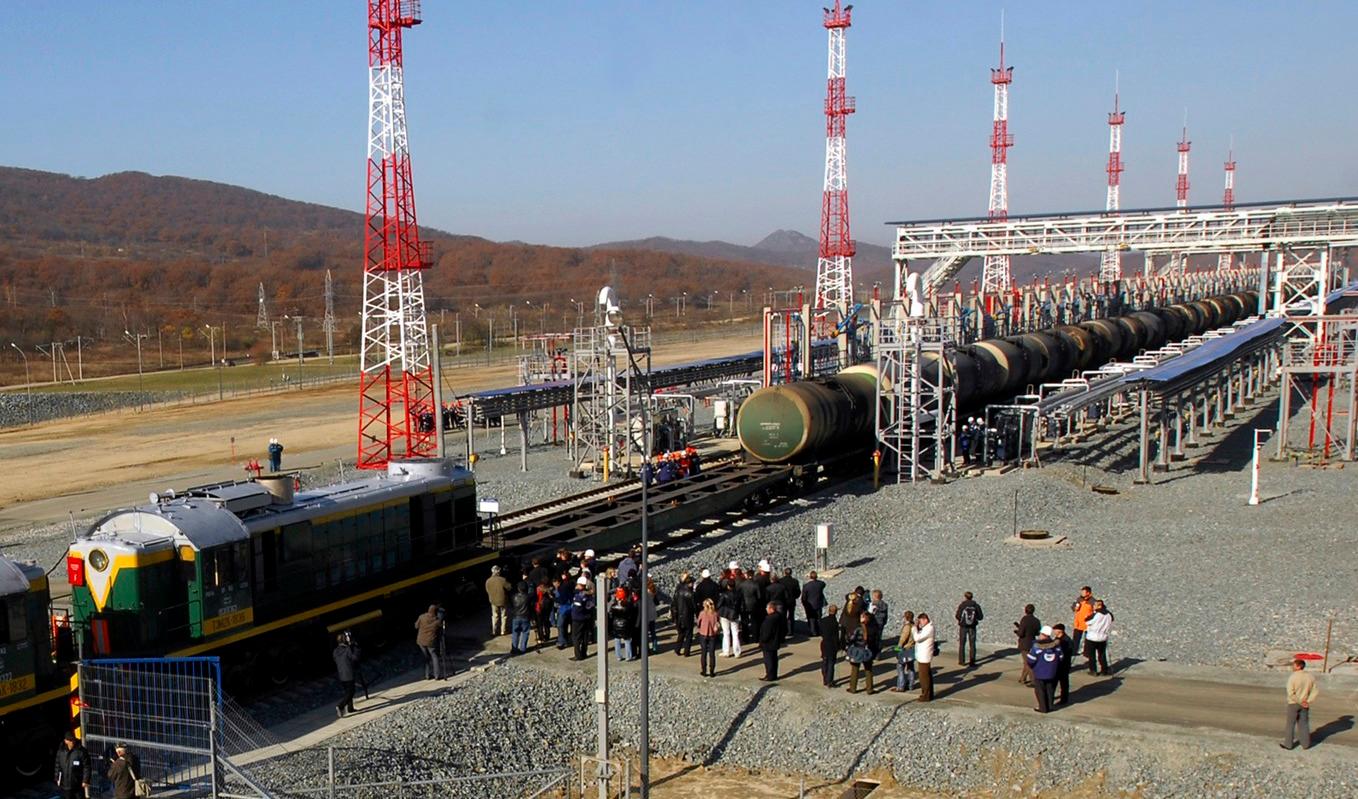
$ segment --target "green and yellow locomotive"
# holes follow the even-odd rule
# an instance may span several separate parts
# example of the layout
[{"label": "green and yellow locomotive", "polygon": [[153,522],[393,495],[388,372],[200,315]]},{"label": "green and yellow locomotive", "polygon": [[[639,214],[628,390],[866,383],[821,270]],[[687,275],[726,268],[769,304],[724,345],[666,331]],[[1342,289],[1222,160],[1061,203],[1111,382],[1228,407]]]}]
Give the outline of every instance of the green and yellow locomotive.
[{"label": "green and yellow locomotive", "polygon": [[469,472],[437,458],[392,462],[387,473],[305,491],[296,491],[291,475],[273,475],[152,496],[150,503],[107,514],[69,547],[66,567],[72,591],[72,619],[83,657],[221,654],[232,686],[239,689],[262,677],[279,684],[306,660],[327,657],[336,629],[362,627],[381,631],[383,618],[426,606],[431,599],[443,599],[467,567],[495,558],[495,554],[481,549],[474,480]]},{"label": "green and yellow locomotive", "polygon": [[53,657],[49,610],[50,602],[48,579],[41,567],[0,556],[0,733],[3,737],[4,751],[0,753],[0,761],[11,763],[29,774],[50,760],[50,740],[34,741],[36,731],[57,730],[69,716],[66,703],[67,685],[65,674],[60,672]]}]

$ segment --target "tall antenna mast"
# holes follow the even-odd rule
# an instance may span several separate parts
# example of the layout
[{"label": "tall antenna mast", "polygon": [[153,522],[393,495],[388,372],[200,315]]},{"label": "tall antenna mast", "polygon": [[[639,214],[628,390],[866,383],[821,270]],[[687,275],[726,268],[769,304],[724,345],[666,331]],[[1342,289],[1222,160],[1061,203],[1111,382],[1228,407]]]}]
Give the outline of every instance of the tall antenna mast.
[{"label": "tall antenna mast", "polygon": [[817,269],[815,306],[818,312],[836,311],[841,319],[846,317],[853,297],[852,261],[856,248],[851,236],[846,166],[846,118],[856,110],[854,98],[847,96],[845,84],[845,32],[851,25],[852,5],[841,7],[841,0],[836,0],[833,9],[824,8],[823,26],[828,30],[828,71],[825,107],[826,123],[826,145],[819,255]]},{"label": "tall antenna mast", "polygon": [[266,301],[266,294],[264,285],[261,281],[258,286],[257,319],[256,329],[270,329],[269,319]]},{"label": "tall antenna mast", "polygon": [[[1114,110],[1107,115],[1110,134],[1109,156],[1106,169],[1107,173],[1107,185],[1106,212],[1117,212],[1120,208],[1120,176],[1125,168],[1121,159],[1122,139],[1122,129],[1125,119],[1125,112],[1120,111],[1120,90],[1119,81],[1115,72],[1115,99]],[[1115,246],[1102,252],[1100,268],[1100,280],[1106,284],[1122,280],[1121,253]]]},{"label": "tall antenna mast", "polygon": [[1187,209],[1189,185],[1188,175],[1189,171],[1189,155],[1191,144],[1187,136],[1187,110],[1185,110],[1181,141],[1177,143],[1178,159],[1178,172],[1176,188],[1177,204],[1178,209]]},{"label": "tall antenna mast", "polygon": [[[990,140],[992,152],[992,162],[989,204],[989,220],[994,221],[1006,221],[1008,214],[1007,151],[1013,144],[1013,138],[1008,129],[1008,95],[1014,69],[1005,65],[1004,50],[1003,14],[1001,24],[999,67],[991,69],[991,81],[994,86],[994,110],[992,134]],[[1007,293],[1012,284],[1009,255],[986,256],[983,264],[982,279],[982,291],[987,294]]]},{"label": "tall antenna mast", "polygon": [[[1228,150],[1228,157],[1224,164],[1225,181],[1224,183],[1223,204],[1225,211],[1233,210],[1235,201],[1234,192],[1234,182],[1236,163],[1233,157],[1233,135]],[[1231,269],[1233,264],[1233,253],[1220,253],[1218,261],[1218,271],[1227,271]]]},{"label": "tall antenna mast", "polygon": [[369,111],[364,280],[360,390],[358,468],[381,469],[393,458],[436,455],[431,361],[425,313],[422,273],[432,262],[427,242],[420,241],[416,217],[405,110],[402,31],[421,23],[419,0],[368,0]]}]

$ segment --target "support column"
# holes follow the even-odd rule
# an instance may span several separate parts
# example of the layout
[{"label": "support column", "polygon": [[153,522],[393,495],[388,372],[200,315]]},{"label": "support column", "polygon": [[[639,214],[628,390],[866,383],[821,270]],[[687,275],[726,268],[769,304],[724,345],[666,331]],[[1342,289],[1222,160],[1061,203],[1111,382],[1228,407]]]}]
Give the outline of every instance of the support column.
[{"label": "support column", "polygon": [[520,431],[521,465],[521,471],[528,472],[529,425],[529,415],[525,412],[520,412],[518,416]]},{"label": "support column", "polygon": [[1171,456],[1170,451],[1168,410],[1163,400],[1157,415],[1158,423],[1157,442],[1157,454],[1154,468],[1158,471],[1169,471]]},{"label": "support column", "polygon": [[1285,455],[1289,433],[1291,410],[1291,398],[1293,387],[1293,375],[1289,372],[1283,372],[1280,381],[1280,394],[1279,398],[1280,408],[1278,424],[1277,443],[1275,457],[1278,461],[1283,459]]},{"label": "support column", "polygon": [[1150,482],[1149,443],[1149,427],[1148,398],[1147,391],[1143,389],[1139,393],[1140,416],[1139,421],[1139,472],[1136,482],[1146,484]]},{"label": "support column", "polygon": [[1187,399],[1186,405],[1187,413],[1187,437],[1185,443],[1190,447],[1196,448],[1199,444],[1196,434],[1197,424],[1197,416],[1196,412],[1197,402],[1197,389],[1195,388],[1192,393]]},{"label": "support column", "polygon": [[1174,444],[1172,456],[1172,460],[1181,460],[1184,458],[1183,445],[1183,421],[1182,402],[1181,398],[1176,397],[1173,413],[1174,421]]}]

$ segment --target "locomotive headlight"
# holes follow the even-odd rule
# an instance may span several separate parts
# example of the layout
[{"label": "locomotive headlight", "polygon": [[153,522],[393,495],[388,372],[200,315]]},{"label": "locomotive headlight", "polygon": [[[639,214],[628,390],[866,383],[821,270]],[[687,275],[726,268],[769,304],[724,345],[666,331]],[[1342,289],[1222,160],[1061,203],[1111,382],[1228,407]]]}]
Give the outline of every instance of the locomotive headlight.
[{"label": "locomotive headlight", "polygon": [[92,549],[89,554],[87,560],[91,568],[98,572],[102,572],[107,569],[109,563],[109,559],[106,553],[99,549]]}]

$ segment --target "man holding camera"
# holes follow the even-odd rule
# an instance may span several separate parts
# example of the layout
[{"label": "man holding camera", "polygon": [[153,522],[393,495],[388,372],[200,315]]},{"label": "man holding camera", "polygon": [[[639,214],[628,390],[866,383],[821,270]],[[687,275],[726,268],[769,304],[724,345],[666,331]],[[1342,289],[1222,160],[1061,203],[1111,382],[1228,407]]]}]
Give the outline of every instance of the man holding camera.
[{"label": "man holding camera", "polygon": [[344,693],[336,708],[337,716],[341,718],[347,713],[355,713],[354,700],[356,672],[360,654],[359,648],[353,641],[352,634],[347,631],[337,635],[337,646],[332,654],[336,666],[338,679]]}]

